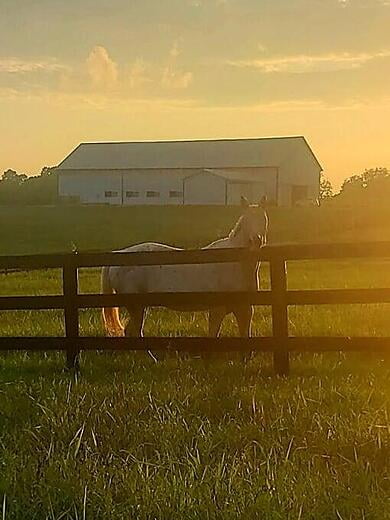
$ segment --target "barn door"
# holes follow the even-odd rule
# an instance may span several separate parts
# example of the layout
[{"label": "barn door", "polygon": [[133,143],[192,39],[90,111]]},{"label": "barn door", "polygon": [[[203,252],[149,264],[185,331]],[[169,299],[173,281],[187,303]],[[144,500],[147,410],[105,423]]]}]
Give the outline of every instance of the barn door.
[{"label": "barn door", "polygon": [[191,205],[225,205],[225,180],[222,178],[212,174],[204,173],[194,175],[184,180],[184,203]]}]

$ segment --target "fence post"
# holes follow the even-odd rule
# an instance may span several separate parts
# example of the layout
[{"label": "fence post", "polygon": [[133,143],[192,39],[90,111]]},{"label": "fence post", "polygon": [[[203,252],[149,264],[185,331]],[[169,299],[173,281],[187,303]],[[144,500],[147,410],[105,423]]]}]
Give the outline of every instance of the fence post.
[{"label": "fence post", "polygon": [[73,258],[70,255],[63,265],[63,289],[65,304],[64,308],[65,322],[65,330],[66,338],[71,341],[68,344],[66,356],[67,362],[67,368],[79,368],[79,352],[77,339],[79,336],[79,326],[77,300],[78,288],[78,273],[76,265]]},{"label": "fence post", "polygon": [[272,299],[272,320],[273,336],[276,340],[276,349],[274,352],[274,370],[279,375],[288,375],[289,371],[289,353],[287,348],[288,328],[288,312],[286,299],[287,283],[286,263],[284,259],[280,258],[272,258],[270,264]]}]

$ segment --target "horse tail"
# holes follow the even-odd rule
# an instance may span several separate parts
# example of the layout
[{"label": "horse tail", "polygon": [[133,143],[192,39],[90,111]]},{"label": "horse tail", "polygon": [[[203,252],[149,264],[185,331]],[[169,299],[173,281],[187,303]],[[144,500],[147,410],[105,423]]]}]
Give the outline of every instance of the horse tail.
[{"label": "horse tail", "polygon": [[[119,308],[117,307],[102,308],[102,314],[104,326],[107,333],[111,336],[124,336],[124,328],[120,320],[119,315]],[[103,267],[102,270],[101,280],[102,294],[113,294],[115,292],[110,283],[109,276],[109,267]]]}]

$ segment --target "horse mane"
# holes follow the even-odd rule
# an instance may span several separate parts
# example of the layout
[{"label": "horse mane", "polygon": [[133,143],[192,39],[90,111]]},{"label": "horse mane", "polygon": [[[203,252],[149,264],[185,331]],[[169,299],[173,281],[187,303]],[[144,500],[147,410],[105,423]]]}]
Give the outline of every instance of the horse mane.
[{"label": "horse mane", "polygon": [[242,228],[243,222],[243,216],[241,216],[235,224],[228,236],[229,239],[237,237],[237,236],[240,232]]}]

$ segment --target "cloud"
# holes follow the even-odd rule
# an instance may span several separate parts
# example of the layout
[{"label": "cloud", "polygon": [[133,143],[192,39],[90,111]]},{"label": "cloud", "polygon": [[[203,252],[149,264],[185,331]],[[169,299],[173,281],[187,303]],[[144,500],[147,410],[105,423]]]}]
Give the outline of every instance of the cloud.
[{"label": "cloud", "polygon": [[183,89],[187,88],[191,83],[193,79],[193,74],[190,72],[180,72],[173,70],[169,65],[163,69],[162,79],[161,82],[162,86],[166,88]]},{"label": "cloud", "polygon": [[111,59],[106,49],[102,46],[96,45],[91,51],[86,61],[87,69],[90,78],[94,86],[106,88],[115,86],[118,80],[118,67],[114,60]]},{"label": "cloud", "polygon": [[171,49],[170,50],[169,55],[174,61],[180,55],[181,51],[179,45],[179,41],[175,41]]},{"label": "cloud", "polygon": [[199,8],[204,7],[208,5],[224,6],[224,5],[228,4],[229,0],[188,0],[188,4],[192,7]]},{"label": "cloud", "polygon": [[374,7],[378,6],[382,6],[386,7],[390,6],[390,1],[388,0],[337,0],[338,4],[342,6],[343,7],[348,7],[346,6],[352,7],[356,6],[366,8]]},{"label": "cloud", "polygon": [[[167,52],[165,60],[160,63],[147,62],[142,58],[138,58],[129,65],[119,65],[110,55],[108,50],[99,44],[92,48],[83,62],[71,65],[59,63],[56,59],[28,60],[22,58],[10,57],[0,58],[0,72],[16,74],[43,72],[52,72],[58,74],[56,87],[53,83],[50,87],[58,92],[78,93],[99,92],[105,91],[115,92],[127,99],[129,87],[132,91],[138,88],[147,89],[155,96],[157,89],[175,90],[188,88],[193,79],[193,73],[182,69],[177,65],[181,54],[180,40],[176,40]],[[41,78],[20,82],[15,88],[45,91],[50,88],[46,77]]]},{"label": "cloud", "polygon": [[132,88],[143,87],[146,83],[150,83],[153,81],[149,75],[149,67],[147,63],[143,59],[139,58],[130,66],[128,77],[130,86]]},{"label": "cloud", "polygon": [[129,64],[118,64],[111,56],[108,50],[104,46],[97,45],[92,48],[84,61],[70,65],[65,65],[54,59],[46,60],[27,60],[20,58],[0,58],[0,72],[17,73],[33,73],[41,71],[52,71],[56,73],[54,79],[41,75],[27,78],[23,77],[23,81],[10,81],[7,75],[0,86],[13,88],[6,94],[14,97],[17,91],[26,94],[42,93],[44,95],[51,91],[55,95],[73,95],[92,99],[91,94],[97,94],[92,103],[101,105],[101,98],[111,96],[117,100],[133,98],[138,94],[143,98],[150,96],[151,99],[161,96],[167,97],[171,95],[171,91],[184,90],[190,85],[193,79],[193,74],[177,65],[181,54],[180,41],[175,41],[167,51],[164,59],[159,63],[146,61],[141,57]]},{"label": "cloud", "polygon": [[304,99],[293,98],[281,99],[273,101],[254,103],[231,105],[208,106],[210,110],[223,112],[231,110],[238,112],[276,113],[299,112],[347,111],[372,110],[384,110],[390,109],[390,96],[384,96],[377,99],[366,98],[356,99],[352,98],[343,102],[329,102],[320,98],[310,98]]},{"label": "cloud", "polygon": [[177,39],[173,45],[169,52],[168,63],[162,69],[161,85],[165,88],[180,89],[187,89],[192,82],[193,78],[193,73],[186,71],[182,71],[178,69],[177,64],[178,58],[181,54],[180,43]]},{"label": "cloud", "polygon": [[126,97],[116,92],[108,95],[104,92],[76,92],[72,93],[47,91],[23,92],[16,89],[0,88],[0,103],[4,101],[14,103],[19,107],[23,105],[28,106],[34,105],[44,108],[51,107],[68,112],[71,111],[78,115],[83,111],[94,113],[119,114],[171,114],[180,113],[185,114],[189,117],[194,114],[210,115],[227,118],[230,114],[236,117],[257,114],[261,115],[296,114],[303,117],[308,114],[334,113],[364,113],[375,111],[380,118],[384,112],[390,110],[390,97],[386,96],[374,100],[370,98],[360,99],[352,99],[343,103],[330,103],[320,99],[305,99],[289,98],[266,102],[212,105],[201,99],[176,97],[169,98],[161,96],[150,97],[133,95],[129,92]]},{"label": "cloud", "polygon": [[118,64],[111,58],[106,48],[99,46],[95,46],[90,52],[86,61],[88,75],[95,89],[114,87],[126,97],[126,90],[128,86],[133,89],[144,87],[148,84],[151,86],[155,85],[159,85],[167,89],[185,89],[189,86],[193,79],[193,73],[180,70],[177,65],[178,59],[181,53],[180,44],[180,40],[176,40],[173,44],[169,51],[166,63],[161,66],[146,62],[141,58],[136,59],[128,68],[126,73],[126,67],[119,68]]},{"label": "cloud", "polygon": [[0,101],[6,101],[15,102],[19,104],[24,103],[28,104],[33,103],[48,105],[67,110],[93,110],[106,111],[111,113],[115,111],[128,112],[138,110],[142,111],[187,109],[193,108],[197,106],[196,100],[189,98],[141,97],[129,94],[125,96],[114,93],[108,96],[103,92],[90,92],[86,93],[80,92],[56,92],[49,90],[30,92],[22,91],[12,88],[4,88],[0,87]]},{"label": "cloud", "polygon": [[55,59],[43,60],[27,60],[19,58],[13,57],[7,57],[3,58],[0,58],[0,72],[16,74],[21,73],[26,73],[39,71],[54,72],[60,72],[66,70],[68,67],[65,65],[58,63]]},{"label": "cloud", "polygon": [[266,73],[276,73],[281,72],[296,73],[319,72],[340,70],[353,69],[359,68],[371,61],[380,58],[386,58],[390,57],[390,50],[385,50],[372,53],[363,53],[353,54],[348,52],[317,55],[296,55],[280,57],[245,60],[228,61],[228,64],[235,67],[258,69]]}]

